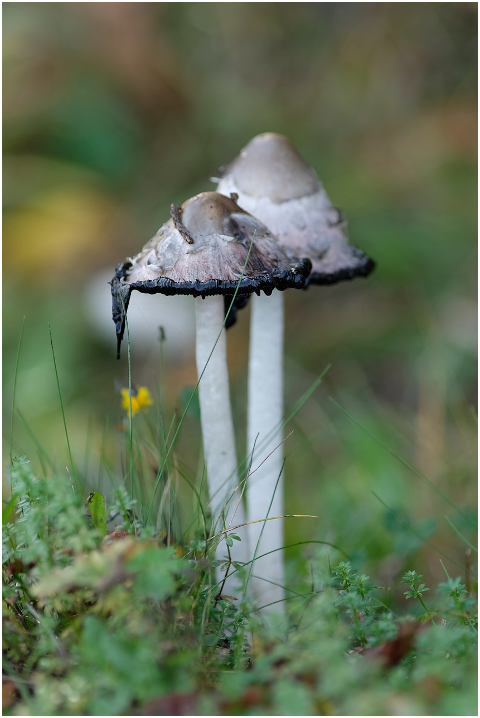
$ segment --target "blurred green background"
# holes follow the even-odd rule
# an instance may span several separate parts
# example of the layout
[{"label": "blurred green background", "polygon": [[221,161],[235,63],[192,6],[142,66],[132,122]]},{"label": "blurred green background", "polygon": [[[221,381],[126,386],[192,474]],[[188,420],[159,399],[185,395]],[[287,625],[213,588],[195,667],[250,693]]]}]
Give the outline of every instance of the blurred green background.
[{"label": "blurred green background", "polygon": [[[60,472],[69,463],[48,330],[51,326],[70,442],[86,492],[121,481],[126,462],[119,387],[128,383],[126,348],[117,363],[107,283],[117,263],[137,252],[167,218],[170,204],[214,186],[208,180],[258,132],[273,131],[287,134],[318,173],[332,201],[347,213],[351,241],[377,260],[377,271],[367,279],[287,294],[286,365],[286,406],[289,410],[327,364],[332,364],[323,383],[289,426],[294,432],[285,445],[288,512],[317,513],[320,519],[287,523],[287,543],[311,539],[333,541],[354,558],[356,565],[387,585],[397,582],[402,570],[416,567],[429,580],[442,580],[441,556],[452,575],[463,575],[466,546],[446,521],[472,541],[476,499],[476,435],[477,3],[4,3],[4,296],[4,467],[8,466],[12,396],[17,349],[24,316],[25,326],[19,363],[13,453],[26,454],[40,473],[46,451]],[[163,411],[168,425],[196,381],[191,301],[167,303],[159,296],[132,299],[132,383],[163,388]],[[229,333],[231,383],[240,455],[244,454],[248,309]],[[195,478],[201,461],[200,427],[195,407],[189,413],[174,453],[179,469]],[[157,405],[133,420],[139,437],[155,419]],[[179,476],[186,527],[193,497]],[[424,482],[391,453],[416,466],[433,484]],[[159,341],[159,325],[165,326],[165,363]],[[359,424],[353,422],[328,399],[333,397]],[[153,453],[150,463],[152,484],[156,467]]]}]

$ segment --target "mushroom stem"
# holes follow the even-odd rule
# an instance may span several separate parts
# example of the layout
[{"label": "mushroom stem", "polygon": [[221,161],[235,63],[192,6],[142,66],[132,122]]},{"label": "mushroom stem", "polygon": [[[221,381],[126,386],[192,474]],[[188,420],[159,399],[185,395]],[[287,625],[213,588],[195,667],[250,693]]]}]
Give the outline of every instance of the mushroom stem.
[{"label": "mushroom stem", "polygon": [[[243,501],[239,501],[241,490],[237,490],[231,499],[230,497],[238,484],[238,475],[235,439],[230,401],[225,329],[221,329],[225,319],[224,306],[224,296],[196,297],[196,359],[198,375],[204,372],[199,385],[199,398],[204,451],[212,513],[216,533],[223,529],[223,521],[218,521],[225,505],[225,527],[246,523]],[[248,560],[247,538],[245,529],[238,529],[237,533],[242,538],[241,542],[234,541],[230,551],[233,560],[244,562]],[[224,541],[218,547],[217,558],[223,559],[227,552]]]},{"label": "mushroom stem", "polygon": [[[248,521],[283,515],[283,447],[279,446],[283,439],[283,364],[284,300],[282,291],[274,290],[270,296],[263,294],[253,297],[251,313],[247,432],[248,452],[252,460],[252,475],[247,481],[247,511]],[[282,600],[284,596],[284,579],[283,556],[281,551],[276,551],[254,562],[251,583],[252,591],[261,605]],[[251,552],[261,555],[283,546],[283,519],[277,519],[266,524],[258,523],[248,525],[248,541]],[[283,610],[283,602],[274,606],[274,610]],[[263,526],[265,526],[260,542],[257,546]]]}]

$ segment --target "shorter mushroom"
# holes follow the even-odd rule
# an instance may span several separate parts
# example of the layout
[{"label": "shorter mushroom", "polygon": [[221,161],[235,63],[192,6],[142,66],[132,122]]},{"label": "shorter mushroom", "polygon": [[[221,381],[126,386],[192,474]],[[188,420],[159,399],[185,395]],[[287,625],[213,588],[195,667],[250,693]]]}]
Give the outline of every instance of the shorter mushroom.
[{"label": "shorter mushroom", "polygon": [[[204,450],[211,506],[214,522],[218,521],[222,513],[226,526],[245,523],[243,504],[238,492],[231,498],[238,484],[238,474],[235,441],[230,402],[226,349],[224,297],[245,297],[253,292],[270,294],[274,289],[303,288],[311,266],[309,259],[292,264],[281,249],[277,240],[265,226],[238,206],[234,200],[214,192],[204,192],[188,200],[180,208],[172,204],[171,217],[136,256],[117,266],[112,285],[112,314],[116,326],[118,355],[125,327],[125,317],[132,291],[153,294],[189,294],[196,298],[196,316],[197,330],[196,359],[199,378],[199,397]],[[234,560],[245,561],[249,559],[245,540],[233,552]]]}]

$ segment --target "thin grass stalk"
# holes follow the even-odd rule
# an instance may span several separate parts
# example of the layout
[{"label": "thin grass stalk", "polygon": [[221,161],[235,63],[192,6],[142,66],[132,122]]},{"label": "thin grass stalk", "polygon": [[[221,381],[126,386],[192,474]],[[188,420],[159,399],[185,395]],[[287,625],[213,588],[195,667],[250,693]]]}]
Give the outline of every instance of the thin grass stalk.
[{"label": "thin grass stalk", "polygon": [[[263,440],[259,441],[257,436],[255,446],[261,451],[270,443],[271,439],[279,430],[284,429],[295,416],[318,387],[324,377],[331,367],[331,364],[328,364],[318,377],[314,381],[295,404],[287,416],[285,417],[267,433]],[[248,464],[251,468],[252,460],[252,451],[243,460],[240,464],[240,468]],[[247,478],[250,468],[248,468],[243,481]],[[285,438],[288,439],[291,434],[290,434]]]},{"label": "thin grass stalk", "polygon": [[[287,545],[274,549],[264,554],[257,556],[256,559],[262,558],[271,554],[278,551],[281,551],[303,545],[316,544],[325,545],[330,547],[341,553],[346,559],[350,561],[352,560],[351,556],[342,549],[336,545],[329,542],[317,540],[309,540],[305,541],[302,541]],[[249,565],[253,563],[254,559],[250,561],[245,563],[244,567]],[[222,582],[217,582],[217,584],[213,586],[213,590],[217,589],[215,588]],[[232,575],[240,569],[234,569],[230,575]],[[287,516],[282,517],[287,519]],[[234,528],[231,530],[235,530],[235,526]],[[274,520],[272,519],[266,519],[269,520]]]},{"label": "thin grass stalk", "polygon": [[130,489],[131,499],[134,499],[133,491],[134,487],[134,472],[133,449],[133,428],[132,395],[132,383],[131,360],[131,348],[127,315],[126,316],[125,307],[123,307],[125,314],[125,322],[127,337],[127,350],[128,372],[129,407],[128,417],[129,419],[129,433],[128,437],[129,445],[129,461],[130,483]]},{"label": "thin grass stalk", "polygon": [[71,465],[74,482],[74,491],[78,493],[78,480],[75,465],[73,459],[69,437],[68,433],[65,413],[64,408],[57,367],[52,334],[51,325],[48,323],[49,331],[51,348],[57,385],[59,396],[64,427],[66,438],[69,457]]},{"label": "thin grass stalk", "polygon": [[14,373],[13,393],[12,398],[11,415],[10,434],[9,455],[10,461],[10,465],[14,464],[13,463],[13,441],[14,419],[15,409],[16,393],[18,373],[19,361],[24,329],[25,321],[25,317],[24,315],[22,322],[16,357]]},{"label": "thin grass stalk", "polygon": [[478,549],[459,531],[451,521],[448,516],[444,515],[447,522],[451,528],[468,547],[476,553],[478,553]]}]

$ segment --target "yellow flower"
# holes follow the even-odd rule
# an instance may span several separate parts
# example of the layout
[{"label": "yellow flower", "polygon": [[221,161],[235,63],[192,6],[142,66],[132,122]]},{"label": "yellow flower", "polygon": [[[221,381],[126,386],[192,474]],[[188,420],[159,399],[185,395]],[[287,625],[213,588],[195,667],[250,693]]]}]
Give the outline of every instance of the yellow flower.
[{"label": "yellow flower", "polygon": [[[149,391],[146,387],[139,387],[135,395],[133,393],[134,390],[132,389],[131,403],[132,417],[138,412],[143,410],[153,403]],[[130,397],[128,388],[121,389],[122,404],[122,408],[129,413],[130,407]]]}]

